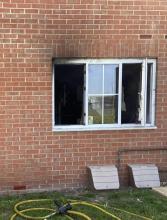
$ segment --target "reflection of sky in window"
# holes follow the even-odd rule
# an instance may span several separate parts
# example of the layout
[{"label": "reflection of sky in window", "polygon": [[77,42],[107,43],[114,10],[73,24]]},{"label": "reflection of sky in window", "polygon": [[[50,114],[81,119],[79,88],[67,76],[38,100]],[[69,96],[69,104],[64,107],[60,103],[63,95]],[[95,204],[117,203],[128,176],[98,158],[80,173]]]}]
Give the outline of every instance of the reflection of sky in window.
[{"label": "reflection of sky in window", "polygon": [[[116,94],[118,86],[117,87],[118,81],[118,77],[116,77],[118,65],[110,64],[104,64],[106,65],[98,64],[90,64],[88,68],[88,93],[91,94]],[[104,80],[103,77],[103,65],[104,67]],[[104,84],[104,92],[103,89],[103,82]]]},{"label": "reflection of sky in window", "polygon": [[102,94],[103,80],[103,65],[99,64],[90,64],[88,68],[88,90],[89,94]]},{"label": "reflection of sky in window", "polygon": [[116,72],[116,68],[118,68],[118,65],[114,65],[112,65],[108,64],[104,65],[104,94],[115,94],[118,92],[116,91],[117,87],[118,79],[116,83],[116,74],[119,74],[117,73]]}]

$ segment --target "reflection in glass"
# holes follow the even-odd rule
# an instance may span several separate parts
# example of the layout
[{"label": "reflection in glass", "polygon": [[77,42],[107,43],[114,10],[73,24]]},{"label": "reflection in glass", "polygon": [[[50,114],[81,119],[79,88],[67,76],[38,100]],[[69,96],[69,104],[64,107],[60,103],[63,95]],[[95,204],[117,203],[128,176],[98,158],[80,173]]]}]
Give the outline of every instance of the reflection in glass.
[{"label": "reflection in glass", "polygon": [[103,93],[102,89],[103,91],[103,65],[99,64],[90,64],[88,67],[88,93],[91,94],[101,94]]},{"label": "reflection in glass", "polygon": [[118,92],[118,78],[119,70],[118,65],[113,65],[115,64],[109,65],[111,64],[107,64],[105,65],[104,66],[104,93],[107,94],[117,94]]},{"label": "reflection in glass", "polygon": [[104,124],[108,124],[117,123],[118,117],[118,97],[117,95],[115,96],[108,96],[104,97]]},{"label": "reflection in glass", "polygon": [[88,103],[88,124],[102,124],[102,97],[98,97],[92,96],[90,98],[89,96]]}]

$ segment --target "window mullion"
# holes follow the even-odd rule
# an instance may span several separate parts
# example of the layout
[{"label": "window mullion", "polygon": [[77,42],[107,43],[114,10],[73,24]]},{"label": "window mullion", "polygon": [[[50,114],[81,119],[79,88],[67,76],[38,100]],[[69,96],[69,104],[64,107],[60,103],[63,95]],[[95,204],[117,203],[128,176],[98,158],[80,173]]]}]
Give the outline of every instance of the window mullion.
[{"label": "window mullion", "polygon": [[103,82],[102,87],[102,124],[104,124],[104,64],[103,66],[103,75],[102,84]]},{"label": "window mullion", "polygon": [[119,66],[119,79],[118,94],[118,125],[121,126],[121,109],[122,95],[122,63],[120,63]]},{"label": "window mullion", "polygon": [[84,84],[85,88],[84,101],[84,119],[85,125],[88,125],[88,63],[86,63],[86,70]]}]

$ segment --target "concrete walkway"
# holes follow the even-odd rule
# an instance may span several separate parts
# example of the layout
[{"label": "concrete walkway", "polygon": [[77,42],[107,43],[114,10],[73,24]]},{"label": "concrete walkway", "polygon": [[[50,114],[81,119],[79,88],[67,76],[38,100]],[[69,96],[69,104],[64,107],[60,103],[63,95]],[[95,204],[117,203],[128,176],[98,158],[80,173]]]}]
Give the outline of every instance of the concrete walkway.
[{"label": "concrete walkway", "polygon": [[153,190],[161,194],[162,195],[167,197],[167,186],[165,187],[163,187],[153,188]]}]

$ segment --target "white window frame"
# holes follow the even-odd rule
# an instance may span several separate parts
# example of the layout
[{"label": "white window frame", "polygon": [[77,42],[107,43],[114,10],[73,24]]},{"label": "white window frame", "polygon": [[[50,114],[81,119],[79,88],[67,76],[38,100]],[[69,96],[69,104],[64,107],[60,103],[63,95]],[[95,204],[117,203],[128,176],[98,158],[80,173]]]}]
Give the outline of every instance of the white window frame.
[{"label": "white window frame", "polygon": [[[156,128],[155,123],[155,101],[156,79],[156,59],[152,59],[142,58],[140,59],[55,59],[53,63],[52,86],[52,130],[55,131],[75,131],[98,130],[107,130],[140,129],[152,129]],[[86,115],[85,120],[85,125],[55,125],[55,111],[54,107],[55,99],[56,98],[54,94],[54,65],[56,64],[80,64],[85,65],[86,69],[86,83],[86,87],[84,99],[84,107]],[[88,65],[90,64],[115,64],[119,65],[119,72],[118,95],[118,123],[114,124],[94,124],[88,125]],[[134,64],[132,63],[140,64],[141,62],[142,66],[142,85],[141,96],[142,102],[141,107],[142,105],[141,113],[142,117],[141,118],[141,124],[121,124],[121,119],[122,85],[122,65],[125,64]],[[148,64],[151,63],[152,65],[152,80],[153,80],[151,92],[152,98],[151,113],[151,123],[149,124],[146,123],[146,105],[147,89],[145,89],[147,85],[147,64]]]}]

